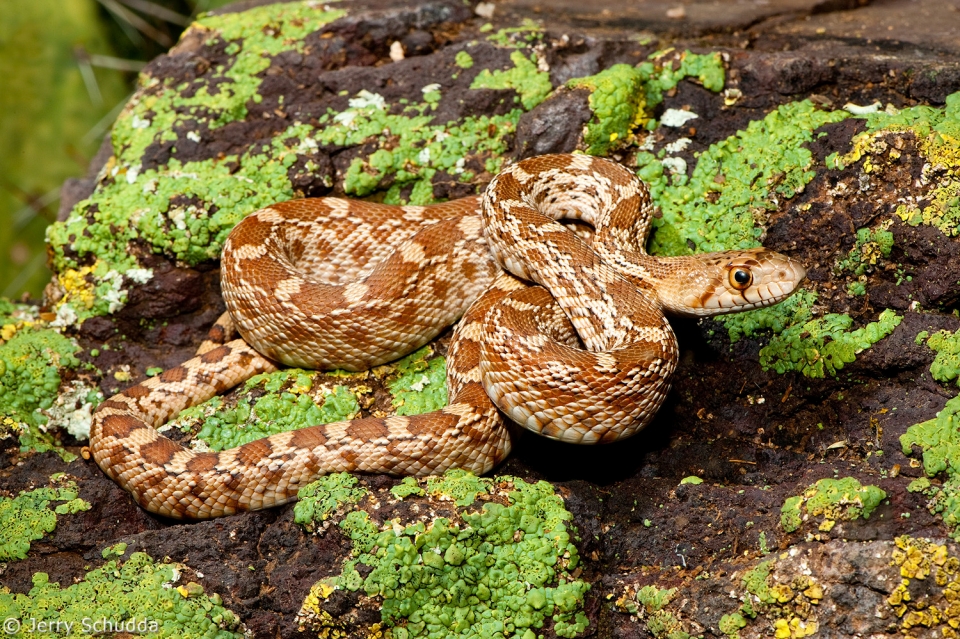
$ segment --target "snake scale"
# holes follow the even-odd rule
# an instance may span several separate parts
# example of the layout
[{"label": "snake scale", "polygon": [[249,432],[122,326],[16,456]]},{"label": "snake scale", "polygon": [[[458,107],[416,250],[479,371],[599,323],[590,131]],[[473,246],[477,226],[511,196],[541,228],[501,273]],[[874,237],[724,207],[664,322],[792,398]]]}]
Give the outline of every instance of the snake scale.
[{"label": "snake scale", "polygon": [[[802,265],[765,248],[660,259],[646,254],[643,248],[654,212],[647,189],[632,172],[611,161],[582,155],[551,155],[521,160],[495,176],[483,195],[429,206],[396,206],[331,198],[304,199],[276,204],[248,216],[229,234],[221,262],[222,289],[229,314],[242,338],[204,349],[198,356],[103,401],[94,414],[89,449],[97,464],[149,511],[173,518],[207,518],[273,506],[295,499],[299,488],[322,475],[338,470],[423,476],[455,467],[486,473],[511,451],[511,434],[501,415],[546,437],[583,444],[609,442],[634,434],[653,418],[669,389],[678,356],[677,341],[664,314],[707,316],[776,304],[791,294],[806,274]],[[433,413],[404,417],[368,418],[303,428],[216,453],[193,451],[161,435],[156,428],[182,411],[279,364],[312,368],[360,370],[392,361],[427,343],[459,318],[447,357],[449,405]],[[558,220],[578,220],[594,227],[591,243]],[[214,327],[225,337],[231,321]]]}]

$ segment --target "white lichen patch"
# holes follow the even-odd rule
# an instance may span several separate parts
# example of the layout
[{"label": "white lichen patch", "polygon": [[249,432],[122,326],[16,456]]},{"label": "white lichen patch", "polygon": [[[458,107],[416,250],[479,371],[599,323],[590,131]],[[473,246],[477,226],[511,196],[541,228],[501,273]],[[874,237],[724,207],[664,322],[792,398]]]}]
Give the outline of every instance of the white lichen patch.
[{"label": "white lichen patch", "polygon": [[108,302],[108,312],[113,313],[123,307],[127,298],[127,293],[122,287],[123,277],[118,271],[111,269],[100,279],[100,283],[108,285],[106,289],[102,291],[102,299]]},{"label": "white lichen patch", "polygon": [[134,268],[126,271],[124,275],[131,281],[141,285],[146,283],[152,279],[154,275],[153,269],[147,268]]},{"label": "white lichen patch", "polygon": [[687,148],[692,142],[690,138],[682,137],[668,144],[664,148],[665,152],[669,154],[673,154],[681,152]]},{"label": "white lichen patch", "polygon": [[357,97],[349,100],[348,103],[350,108],[356,109],[372,107],[383,111],[386,107],[385,99],[381,95],[370,92],[364,89],[357,93]]},{"label": "white lichen patch", "polygon": [[103,399],[102,393],[93,386],[88,385],[81,381],[75,381],[64,385],[54,404],[48,409],[40,411],[49,419],[43,430],[60,427],[80,442],[89,438],[94,400],[98,403]]},{"label": "white lichen patch", "polygon": [[661,160],[662,166],[674,174],[686,174],[687,168],[687,163],[683,158],[675,157],[668,157]]},{"label": "white lichen patch", "polygon": [[699,117],[696,113],[677,109],[667,109],[664,113],[661,119],[661,125],[671,127],[678,127],[683,126],[686,122]]},{"label": "white lichen patch", "polygon": [[73,325],[78,321],[78,316],[75,310],[68,304],[62,304],[57,310],[55,319],[49,323],[49,326],[53,328],[65,328]]}]

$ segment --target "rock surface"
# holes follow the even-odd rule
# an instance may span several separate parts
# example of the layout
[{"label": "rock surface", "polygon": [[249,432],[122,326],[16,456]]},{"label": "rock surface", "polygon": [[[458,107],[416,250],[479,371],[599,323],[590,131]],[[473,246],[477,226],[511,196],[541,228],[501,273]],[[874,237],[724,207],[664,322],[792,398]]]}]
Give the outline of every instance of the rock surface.
[{"label": "rock surface", "polygon": [[[34,324],[0,322],[0,348],[52,321],[78,344],[77,365],[60,367],[60,393],[81,382],[107,395],[189,358],[222,308],[215,255],[225,233],[244,214],[280,197],[336,195],[416,202],[462,197],[480,190],[505,161],[542,153],[597,149],[633,167],[652,183],[662,212],[651,249],[675,253],[763,243],[808,265],[806,291],[773,314],[721,321],[674,320],[683,353],[671,393],[656,419],[641,435],[613,446],[578,448],[525,435],[497,474],[550,482],[571,513],[580,565],[564,579],[593,586],[572,605],[590,621],[582,635],[599,637],[768,636],[957,636],[958,563],[955,469],[960,469],[956,417],[960,306],[960,65],[955,61],[960,10],[935,0],[718,2],[552,3],[525,0],[472,4],[457,0],[358,2],[293,4],[309,16],[260,13],[263,2],[241,2],[189,29],[169,54],[151,62],[90,177],[65,189],[61,220],[50,235],[55,277]],[[344,527],[330,524],[311,534],[294,522],[294,506],[191,525],[165,521],[143,512],[89,460],[67,462],[11,433],[1,459],[0,490],[11,497],[47,484],[54,473],[67,473],[91,509],[58,516],[55,530],[40,535],[23,558],[6,562],[0,581],[13,594],[27,594],[41,572],[65,588],[108,560],[103,551],[121,542],[158,560],[169,558],[238,616],[242,626],[219,621],[224,632],[245,629],[254,636],[367,636],[390,628],[391,637],[418,636],[413,618],[380,619],[381,597],[317,586],[342,571],[355,543]],[[360,484],[378,497],[360,505],[379,526],[391,518],[459,517],[450,505],[420,497],[394,502],[387,491],[400,480],[367,476]],[[389,407],[391,397],[378,377],[360,405],[366,413]],[[555,636],[554,619],[544,626],[503,628],[503,636]],[[52,429],[51,442],[78,453],[83,441]],[[679,113],[697,114],[677,127],[666,124]],[[306,616],[310,594],[324,601]]]}]

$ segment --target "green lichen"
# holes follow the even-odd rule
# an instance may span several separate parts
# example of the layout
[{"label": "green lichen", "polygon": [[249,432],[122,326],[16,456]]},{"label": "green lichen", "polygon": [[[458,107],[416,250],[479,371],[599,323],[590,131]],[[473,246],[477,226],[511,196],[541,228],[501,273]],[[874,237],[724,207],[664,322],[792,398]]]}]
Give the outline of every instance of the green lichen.
[{"label": "green lichen", "polygon": [[617,64],[595,75],[571,80],[566,85],[572,88],[586,88],[590,90],[589,105],[594,117],[585,129],[584,140],[589,154],[603,156],[608,154],[611,149],[631,141],[634,130],[643,125],[647,120],[644,84],[649,78],[642,70],[626,64]]},{"label": "green lichen", "polygon": [[880,314],[877,321],[855,330],[849,330],[854,320],[847,315],[831,314],[792,325],[771,339],[770,343],[760,350],[760,364],[765,369],[772,369],[781,374],[790,371],[795,371],[812,378],[822,378],[828,375],[833,376],[846,364],[853,362],[858,354],[891,333],[903,319],[893,311],[888,309]]},{"label": "green lichen", "polygon": [[397,415],[415,415],[435,411],[447,405],[446,369],[444,357],[430,357],[434,352],[430,346],[426,346],[394,363],[397,376],[388,382],[387,386],[393,397],[392,403]]},{"label": "green lichen", "polygon": [[473,67],[474,63],[472,56],[466,51],[459,51],[455,57],[455,62],[457,66],[463,69],[468,69]]},{"label": "green lichen", "polygon": [[719,54],[698,55],[687,51],[681,53],[669,52],[654,53],[649,60],[635,67],[624,64],[617,64],[593,76],[571,79],[566,86],[573,88],[586,88],[590,90],[589,105],[595,116],[587,126],[584,140],[589,154],[606,156],[615,148],[635,141],[634,132],[642,127],[656,125],[651,119],[652,110],[662,102],[664,92],[671,90],[682,80],[689,77],[698,78],[705,88],[716,92],[722,90],[724,83],[723,61]]},{"label": "green lichen", "polygon": [[677,592],[677,588],[665,589],[661,589],[654,586],[645,586],[636,592],[636,599],[638,603],[650,612],[655,612],[663,609],[675,596]]},{"label": "green lichen", "polygon": [[930,478],[944,472],[947,478],[939,488],[930,487],[932,498],[928,505],[932,513],[940,513],[954,540],[960,540],[960,395],[946,402],[945,406],[933,419],[911,426],[899,440],[905,455],[911,455],[914,446],[918,446],[922,453],[924,473]]},{"label": "green lichen", "polygon": [[752,337],[764,331],[768,331],[774,334],[780,334],[788,327],[805,323],[811,319],[813,307],[817,299],[816,292],[806,289],[800,289],[788,299],[774,306],[719,317],[715,319],[726,327],[731,343],[735,343],[744,337]]},{"label": "green lichen", "polygon": [[[184,411],[170,424],[184,430],[196,430],[196,437],[205,442],[214,451],[226,450],[270,435],[315,425],[347,420],[356,416],[360,410],[357,394],[346,386],[340,385],[331,388],[323,383],[324,375],[295,368],[280,371],[255,376],[246,382],[242,396],[233,408],[225,408],[222,397],[216,397]],[[250,394],[257,395],[256,399],[251,398]]]},{"label": "green lichen", "polygon": [[[931,376],[939,382],[947,383],[956,380],[960,386],[960,330],[953,333],[945,330],[941,330],[928,337],[924,333],[924,338],[928,347],[934,350],[937,354],[930,368]],[[918,344],[920,342],[918,334]]]},{"label": "green lichen", "polygon": [[716,319],[726,327],[732,344],[744,337],[752,337],[764,331],[773,332],[772,340],[760,350],[760,362],[765,370],[771,368],[780,373],[795,371],[812,378],[822,378],[828,375],[835,376],[839,370],[856,359],[856,355],[891,333],[903,319],[889,309],[882,312],[877,321],[855,330],[849,330],[854,321],[848,315],[828,314],[818,318],[813,317],[817,294],[808,290],[801,290],[781,303],[771,307]]},{"label": "green lichen", "polygon": [[359,481],[355,476],[345,473],[332,473],[323,477],[300,489],[294,509],[295,522],[305,527],[309,530],[313,530],[318,522],[326,521],[337,511],[345,505],[354,505],[358,503],[369,493],[364,487],[358,487]]},{"label": "green lichen", "polygon": [[310,128],[298,124],[240,155],[199,162],[181,162],[175,158],[155,169],[142,170],[142,153],[152,144],[175,139],[174,128],[197,127],[187,135],[201,140],[202,132],[246,117],[248,103],[258,101],[262,74],[278,52],[303,48],[303,37],[345,14],[342,10],[322,10],[310,1],[261,6],[244,12],[202,17],[188,33],[206,37],[208,45],[228,41],[227,51],[233,56],[230,66],[216,68],[212,74],[180,85],[142,75],[138,92],[117,119],[112,134],[114,157],[106,166],[106,175],[90,198],[77,204],[66,221],[51,225],[47,232],[57,279],[64,294],[57,311],[74,321],[114,312],[126,302],[125,285],[148,280],[152,274],[140,268],[129,247],[135,239],[191,265],[218,256],[227,233],[244,215],[265,205],[295,196],[286,171],[298,155],[307,155],[311,149],[297,147]]},{"label": "green lichen", "polygon": [[624,611],[641,618],[646,626],[647,631],[657,639],[690,639],[690,634],[684,630],[682,622],[672,613],[665,609],[676,596],[678,588],[662,589],[652,585],[647,585],[634,592],[629,587],[615,603],[617,609]]},{"label": "green lichen", "polygon": [[396,499],[401,500],[410,496],[424,496],[426,492],[419,484],[417,479],[413,477],[404,477],[400,483],[390,489],[390,491]]},{"label": "green lichen", "polygon": [[[126,562],[113,560],[85,574],[81,580],[64,588],[55,582],[50,583],[47,573],[38,572],[33,575],[33,586],[27,594],[13,594],[0,591],[0,618],[19,620],[21,629],[17,636],[32,637],[82,637],[97,634],[126,634],[158,639],[162,637],[190,637],[212,639],[244,638],[238,616],[223,607],[219,594],[206,595],[200,585],[192,582],[180,587],[169,587],[178,580],[183,565],[155,563],[146,553],[133,553]],[[42,631],[39,623],[49,624]]]},{"label": "green lichen", "polygon": [[128,548],[128,544],[123,542],[118,543],[103,549],[101,553],[102,558],[106,559],[117,558],[122,558]]},{"label": "green lichen", "polygon": [[[55,529],[58,514],[71,514],[92,508],[89,503],[78,498],[77,485],[71,481],[64,481],[60,486],[39,488],[28,492],[22,492],[15,498],[0,497],[0,562],[24,559],[29,551],[31,542],[42,538]],[[64,502],[51,509],[51,502]]]},{"label": "green lichen", "polygon": [[839,479],[821,479],[804,491],[801,495],[788,498],[783,505],[781,512],[781,524],[786,532],[795,532],[808,517],[824,516],[823,520],[818,529],[825,532],[831,531],[838,521],[851,521],[861,517],[867,518],[886,497],[886,493],[878,487],[870,485],[864,486],[855,478],[847,477]]},{"label": "green lichen", "polygon": [[[588,622],[583,610],[583,598],[590,585],[572,576],[580,560],[570,539],[569,522],[572,517],[550,484],[543,482],[532,484],[510,477],[494,478],[496,485],[512,485],[505,504],[487,501],[480,512],[458,511],[461,524],[446,518],[406,525],[395,519],[377,527],[364,510],[350,513],[339,526],[353,541],[352,555],[335,581],[323,581],[314,586],[301,611],[300,622],[325,632],[331,629],[329,616],[319,607],[335,588],[364,591],[368,596],[382,598],[381,619],[394,639],[411,639],[415,637],[485,637],[496,638],[533,636],[552,618],[556,635],[570,638],[586,629]],[[476,478],[460,473],[445,477],[447,483],[462,481],[474,486]],[[356,566],[365,565],[366,578],[361,576]]]},{"label": "green lichen", "polygon": [[[132,281],[146,282],[153,273],[140,268],[128,247],[135,240],[141,240],[157,252],[165,252],[190,265],[218,257],[227,234],[246,214],[274,202],[292,198],[294,191],[287,175],[287,167],[310,150],[299,146],[300,140],[314,129],[305,125],[293,125],[268,142],[266,153],[259,145],[239,156],[228,156],[220,160],[181,162],[174,158],[162,167],[134,173],[119,174],[100,183],[91,197],[77,204],[66,221],[50,225],[48,232],[58,282],[64,294],[58,313],[71,315],[75,321],[116,311],[126,303],[125,283]],[[80,266],[80,261],[94,257],[93,266]]]},{"label": "green lichen", "polygon": [[75,458],[57,443],[53,432],[47,432],[49,417],[43,412],[54,408],[61,385],[61,371],[76,368],[81,363],[75,355],[81,348],[71,339],[37,321],[29,309],[6,303],[0,310],[0,373],[0,433],[18,433],[23,451],[31,450],[39,452],[55,449],[67,462]]},{"label": "green lichen", "polygon": [[846,288],[848,293],[852,296],[861,296],[865,294],[866,290],[865,283],[860,281],[852,281],[847,284]]},{"label": "green lichen", "polygon": [[[192,27],[193,34],[206,35],[206,45],[228,42],[226,51],[233,57],[230,66],[216,68],[212,77],[196,81],[197,90],[190,95],[183,92],[188,86],[174,86],[166,79],[160,87],[157,79],[141,77],[141,86],[157,87],[141,100],[133,100],[114,127],[114,146],[118,159],[139,159],[145,149],[189,117],[214,128],[246,118],[248,102],[260,102],[259,87],[263,80],[262,72],[269,68],[273,57],[284,51],[303,51],[305,37],[346,14],[342,9],[325,10],[310,1],[272,4],[253,8],[246,11],[202,16]],[[216,86],[212,93],[207,86],[212,78]]]},{"label": "green lichen", "polygon": [[646,87],[648,97],[647,104],[656,105],[662,101],[662,94],[674,88],[681,80],[691,77],[697,78],[705,88],[716,93],[723,89],[725,82],[725,73],[723,61],[720,53],[702,54],[694,54],[689,51],[678,53],[671,49],[652,54],[649,61],[638,66],[648,72],[651,80]]},{"label": "green lichen", "polygon": [[876,229],[862,228],[857,230],[855,245],[844,259],[837,262],[837,271],[848,271],[857,276],[864,275],[867,269],[890,255],[894,242],[893,234],[885,228],[888,224]]},{"label": "green lichen", "polygon": [[459,469],[451,469],[442,476],[431,476],[426,479],[426,490],[430,495],[442,499],[451,499],[459,506],[464,507],[473,504],[478,495],[491,493],[493,481],[489,479],[478,477],[466,471]]},{"label": "green lichen", "polygon": [[502,47],[528,47],[537,44],[543,37],[543,28],[537,23],[529,19],[524,19],[519,26],[503,28],[488,36],[486,39]]},{"label": "green lichen", "polygon": [[753,569],[744,574],[742,578],[742,585],[747,592],[755,597],[758,604],[766,604],[773,603],[775,600],[771,593],[769,580],[775,561],[769,560],[760,563]]},{"label": "green lichen", "polygon": [[747,626],[747,620],[739,613],[730,613],[722,616],[718,624],[718,629],[723,633],[732,639],[739,639],[739,630]]},{"label": "green lichen", "polygon": [[338,114],[331,111],[319,118],[321,129],[315,138],[319,143],[337,146],[352,146],[383,139],[385,130],[391,134],[390,149],[378,148],[368,155],[354,159],[344,175],[344,192],[361,198],[379,189],[383,181],[389,178],[391,183],[383,200],[388,203],[430,204],[434,201],[432,179],[440,171],[463,177],[466,173],[465,160],[471,157],[488,164],[488,171],[497,172],[508,148],[507,139],[514,132],[522,110],[515,109],[505,115],[471,117],[445,123],[434,123],[430,112],[436,105],[427,102],[405,106],[401,114],[389,113],[386,105],[379,96],[363,91],[352,103],[349,109]]},{"label": "green lichen", "polygon": [[470,87],[472,89],[512,89],[516,91],[520,102],[525,110],[530,110],[544,100],[553,89],[548,72],[538,70],[536,56],[529,58],[520,51],[513,51],[510,57],[515,67],[508,70],[491,72],[487,69],[483,69],[474,79]]},{"label": "green lichen", "polygon": [[[923,492],[931,498],[927,506],[932,512],[941,514],[954,539],[960,540],[960,395],[946,402],[945,406],[933,419],[911,426],[900,439],[904,454],[909,455],[916,444],[922,452],[924,472],[929,478],[943,473],[947,476],[940,487],[932,486],[925,477],[911,482],[909,490]],[[931,366],[931,374],[937,381],[948,383],[958,378],[960,366],[960,332],[940,331],[931,335],[925,330],[915,337],[918,344],[925,342],[938,353]]]},{"label": "green lichen", "polygon": [[663,213],[662,217],[654,220],[654,232],[650,245],[651,252],[660,255],[680,255],[692,253],[757,247],[768,212],[777,210],[781,201],[799,194],[814,176],[812,154],[804,145],[813,140],[813,131],[824,124],[839,121],[848,116],[845,112],[822,112],[809,100],[781,105],[762,120],[750,122],[746,129],[710,147],[700,155],[690,178],[679,172],[668,179],[661,161],[651,153],[638,154],[639,175],[649,183],[651,194]]}]

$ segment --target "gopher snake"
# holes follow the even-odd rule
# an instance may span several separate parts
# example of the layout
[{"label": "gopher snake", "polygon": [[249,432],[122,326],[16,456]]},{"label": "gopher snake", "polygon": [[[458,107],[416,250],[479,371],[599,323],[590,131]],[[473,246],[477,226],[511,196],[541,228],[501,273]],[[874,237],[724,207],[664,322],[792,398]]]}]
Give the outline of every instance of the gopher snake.
[{"label": "gopher snake", "polygon": [[[509,453],[512,441],[497,408],[516,422],[547,437],[578,443],[608,442],[634,434],[652,419],[668,391],[678,352],[676,339],[663,313],[703,316],[767,306],[788,297],[805,275],[803,267],[788,258],[763,249],[658,259],[643,252],[653,210],[645,187],[630,171],[611,161],[576,155],[553,155],[524,160],[507,168],[491,182],[484,195],[426,207],[386,205],[327,198],[278,203],[247,217],[232,232],[224,247],[221,275],[227,309],[243,338],[222,345],[102,402],[94,415],[89,451],[105,473],[130,492],[149,511],[175,518],[205,518],[268,507],[295,499],[298,489],[326,472],[347,471],[424,475],[458,467],[484,474]],[[311,427],[272,436],[220,453],[191,451],[159,434],[155,428],[182,411],[261,372],[276,370],[274,361],[293,366],[362,370],[397,358],[428,342],[463,313],[448,353],[449,406],[429,414],[407,417],[368,418]],[[556,221],[576,218],[595,227],[593,247]]]}]

